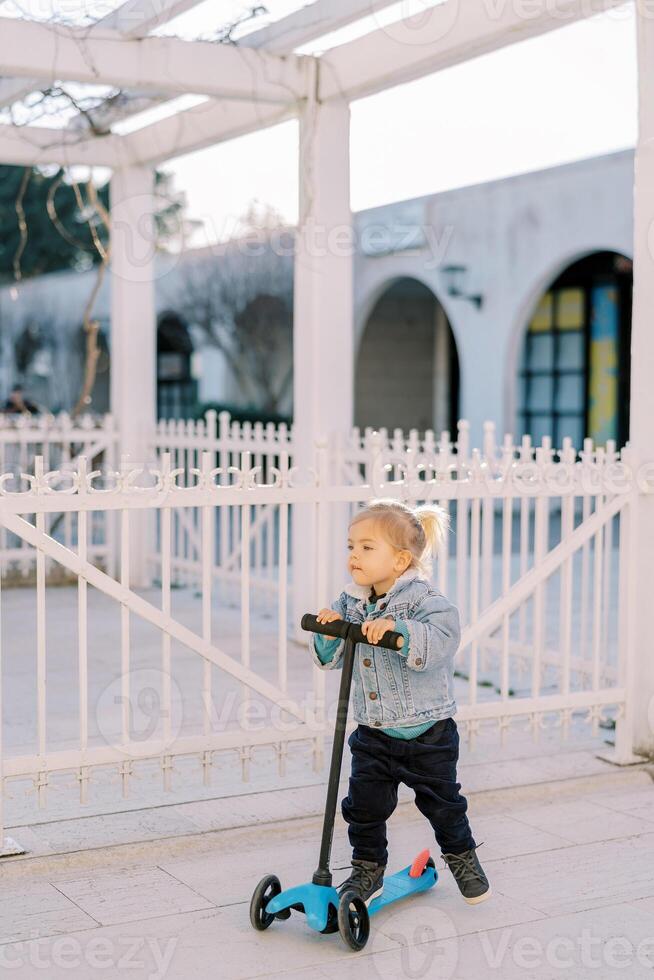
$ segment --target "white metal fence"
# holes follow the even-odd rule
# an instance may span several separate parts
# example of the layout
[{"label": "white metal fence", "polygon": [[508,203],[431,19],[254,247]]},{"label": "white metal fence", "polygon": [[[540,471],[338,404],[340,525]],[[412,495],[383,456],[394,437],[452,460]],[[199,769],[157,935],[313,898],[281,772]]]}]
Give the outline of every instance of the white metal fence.
[{"label": "white metal fence", "polygon": [[[383,433],[356,436],[350,445],[318,448],[311,472],[292,467],[288,444],[260,442],[258,452],[234,444],[242,435],[232,430],[221,447],[216,434],[179,427],[157,433],[160,455],[149,487],[142,472],[120,466],[100,488],[84,457],[79,457],[70,485],[62,492],[39,456],[27,490],[10,493],[0,478],[0,523],[30,551],[36,568],[33,616],[18,644],[10,637],[0,654],[0,676],[9,675],[33,643],[33,686],[22,710],[34,713],[28,744],[13,744],[0,717],[2,780],[31,777],[43,805],[50,778],[64,771],[76,774],[84,801],[95,770],[113,766],[126,795],[134,769],[144,760],[160,760],[164,788],[170,788],[175,758],[194,757],[208,782],[216,753],[237,751],[246,778],[249,759],[256,746],[273,746],[282,772],[290,743],[306,743],[319,769],[331,711],[325,700],[326,678],[289,639],[290,517],[304,507],[314,518],[315,609],[331,601],[338,576],[332,530],[341,527],[341,518],[373,496],[397,496],[410,502],[439,501],[451,514],[454,533],[434,568],[434,582],[458,604],[464,627],[456,668],[468,694],[459,700],[457,720],[470,741],[485,724],[505,732],[513,724],[527,722],[535,738],[546,723],[568,734],[573,717],[586,719],[594,732],[603,719],[615,720],[617,751],[627,753],[632,744],[625,692],[632,659],[628,605],[632,514],[638,495],[630,452],[564,446],[557,461],[549,445],[494,448],[489,427],[484,454],[443,438],[432,447],[400,440],[390,447]],[[53,688],[47,665],[58,649],[48,603],[47,560],[75,577],[76,650],[68,652],[66,683]],[[137,527],[154,514],[156,582],[150,590],[134,590],[129,578]],[[134,671],[151,670],[157,705],[146,735],[133,731]],[[116,530],[116,562],[100,568],[90,549],[90,515],[100,512]],[[104,642],[111,648],[116,697],[103,699],[95,686],[96,652]],[[51,515],[61,513],[71,518],[72,540],[59,542],[46,532]],[[53,700],[78,692],[56,734],[50,730]],[[255,614],[254,599],[268,582],[266,619]],[[260,717],[256,728],[244,721],[249,704]],[[276,530],[269,538],[259,536],[262,523]],[[190,543],[184,556],[176,531]],[[174,588],[179,574],[192,588]],[[62,624],[70,645],[70,618]],[[227,609],[238,592],[237,612]],[[3,615],[11,593],[2,593]]]},{"label": "white metal fence", "polygon": [[[292,467],[293,428],[281,425],[233,421],[227,412],[217,413],[211,409],[204,419],[184,421],[173,420],[159,421],[153,447],[157,458],[167,452],[181,481],[188,487],[195,481],[203,452],[209,454],[210,468],[219,467],[219,485],[224,486],[233,483],[246,452],[252,472],[252,480],[258,485],[273,485],[273,471],[281,466],[281,454],[285,452],[289,468]],[[278,511],[268,503],[255,503],[250,506],[247,523],[251,554],[249,560],[250,580],[254,590],[254,600],[259,608],[274,610],[280,578],[278,564],[280,528]],[[211,572],[213,579],[221,585],[224,597],[233,603],[240,602],[240,571],[243,523],[238,507],[221,507],[214,526],[215,542]],[[196,508],[175,508],[171,531],[171,572],[177,584],[200,587],[203,573],[200,517]],[[161,531],[158,521],[152,539],[151,567],[155,575],[161,561]]]},{"label": "white metal fence", "polygon": [[[45,473],[51,473],[61,489],[71,486],[71,476],[76,469],[80,457],[84,456],[91,469],[97,471],[94,479],[97,485],[107,472],[117,468],[118,436],[111,415],[95,416],[88,414],[74,420],[65,412],[55,416],[46,414],[36,416],[0,414],[0,477],[5,495],[23,490],[33,475],[36,458],[42,459]],[[35,554],[21,539],[0,525],[0,562],[3,584],[31,584],[35,571]],[[107,567],[115,558],[115,540],[113,530],[102,511],[92,515],[88,546],[89,559]],[[75,512],[49,513],[45,519],[45,529],[51,536],[69,546],[76,537]],[[60,571],[48,559],[45,570],[49,578],[60,578]]]},{"label": "white metal fence", "polygon": [[[452,482],[475,479],[475,474],[499,473],[514,461],[522,465],[551,465],[555,459],[576,460],[590,468],[611,466],[620,459],[613,441],[605,448],[595,449],[589,438],[577,454],[566,439],[560,453],[553,449],[549,437],[537,448],[526,435],[517,446],[507,434],[500,445],[496,443],[494,422],[485,423],[482,449],[470,448],[469,422],[460,420],[454,440],[446,430],[438,436],[431,429],[424,433],[354,428],[348,438],[340,436],[330,439],[327,457],[328,479],[333,486],[369,486],[373,467],[381,453],[393,480],[405,473],[418,493],[422,481]],[[292,427],[232,422],[228,413],[207,413],[206,420],[195,422],[160,422],[154,445],[155,453],[171,452],[174,467],[184,471],[188,485],[203,450],[209,452],[212,465],[221,467],[220,483],[230,481],[230,467],[239,467],[243,453],[248,452],[256,484],[270,484],[272,469],[278,464],[280,450],[286,450],[293,467],[293,431]],[[273,507],[252,505],[248,524],[252,581],[257,584],[257,603],[273,606],[279,579],[276,563],[279,531]],[[471,511],[467,505],[448,506],[446,494],[441,502],[450,511],[453,533],[451,541],[453,563],[441,562],[438,585],[453,595],[465,620],[470,603]],[[498,559],[504,549],[501,524],[506,520],[503,503],[496,492],[487,492],[482,505],[478,602],[485,608],[499,589]],[[216,528],[216,559],[212,575],[224,584],[224,596],[239,601],[238,571],[241,551],[241,521],[236,511],[224,507]],[[173,528],[172,567],[176,583],[197,586],[202,582],[197,515],[192,508],[175,513]],[[535,509],[525,499],[511,507],[511,541],[519,550],[519,567],[523,575],[534,556]],[[553,498],[548,508],[547,539],[550,543],[560,540],[563,532],[561,499]],[[592,494],[576,496],[572,505],[575,523],[589,516],[593,503]],[[158,533],[152,537],[155,549],[150,558],[155,572],[161,561]],[[588,551],[586,547],[583,576],[585,583],[588,577]],[[606,553],[612,553],[610,533]],[[456,564],[456,577],[447,571]],[[606,587],[608,596],[610,578],[607,572]]]}]

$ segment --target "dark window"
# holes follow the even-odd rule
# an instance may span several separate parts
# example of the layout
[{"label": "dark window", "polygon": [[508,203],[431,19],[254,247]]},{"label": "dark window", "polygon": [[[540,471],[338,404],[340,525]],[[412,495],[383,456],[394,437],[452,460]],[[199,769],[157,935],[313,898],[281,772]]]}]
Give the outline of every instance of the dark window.
[{"label": "dark window", "polygon": [[158,324],[157,337],[157,394],[159,418],[193,418],[197,407],[197,383],[192,375],[191,364],[193,345],[188,329],[181,319],[173,313],[168,313],[161,316]]},{"label": "dark window", "polygon": [[584,438],[590,436],[600,447],[613,438],[620,447],[628,438],[629,360],[631,317],[632,273],[631,261],[613,253],[599,253],[570,267],[543,296],[529,324],[523,346],[518,385],[518,415],[519,435],[530,433],[534,444],[540,444],[543,436],[551,436],[553,448],[560,448],[564,437],[569,436],[577,449],[582,448]]}]

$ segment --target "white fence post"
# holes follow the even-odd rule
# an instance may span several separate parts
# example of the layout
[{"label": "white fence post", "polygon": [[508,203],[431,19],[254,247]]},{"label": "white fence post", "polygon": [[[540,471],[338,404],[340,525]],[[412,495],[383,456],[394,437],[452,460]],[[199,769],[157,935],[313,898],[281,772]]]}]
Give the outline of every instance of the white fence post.
[{"label": "white fence post", "polygon": [[26,849],[11,838],[4,836],[4,801],[5,783],[4,774],[3,717],[3,668],[2,619],[2,587],[0,581],[0,857],[9,856],[26,853]]}]

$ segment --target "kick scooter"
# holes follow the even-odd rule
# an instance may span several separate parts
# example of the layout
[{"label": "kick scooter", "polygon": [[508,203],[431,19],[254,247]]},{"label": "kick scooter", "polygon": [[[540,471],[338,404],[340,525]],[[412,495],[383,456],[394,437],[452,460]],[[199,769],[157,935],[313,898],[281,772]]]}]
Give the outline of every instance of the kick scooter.
[{"label": "kick scooter", "polygon": [[[369,937],[369,918],[385,906],[413,894],[426,891],[436,883],[438,875],[428,849],[418,854],[411,865],[384,879],[383,892],[368,905],[353,890],[347,890],[341,896],[332,885],[332,876],[329,868],[356,643],[369,643],[358,625],[342,619],[323,625],[312,614],[306,614],[300,622],[304,630],[345,639],[343,661],[318,867],[310,882],[282,891],[279,879],[275,874],[266,875],[257,886],[250,902],[250,922],[256,930],[266,930],[275,919],[288,920],[292,910],[303,913],[310,927],[321,933],[339,932],[345,943],[354,950],[362,950]],[[398,632],[389,632],[375,645],[397,650],[401,648],[404,639]]]}]

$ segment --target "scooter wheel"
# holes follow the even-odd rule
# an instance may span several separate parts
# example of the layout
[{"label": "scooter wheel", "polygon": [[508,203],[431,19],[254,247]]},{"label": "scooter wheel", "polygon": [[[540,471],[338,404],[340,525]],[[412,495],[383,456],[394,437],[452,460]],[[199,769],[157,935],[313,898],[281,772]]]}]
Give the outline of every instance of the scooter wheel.
[{"label": "scooter wheel", "polygon": [[267,929],[272,923],[275,918],[286,919],[290,917],[290,910],[286,909],[279,913],[267,913],[265,909],[270,900],[281,892],[281,883],[276,875],[266,875],[258,884],[253,894],[250,905],[250,920],[253,927],[260,931]]},{"label": "scooter wheel", "polygon": [[363,949],[369,939],[370,923],[368,909],[362,898],[354,891],[348,890],[342,894],[339,902],[338,915],[338,925],[340,934],[345,943],[356,951]]}]

